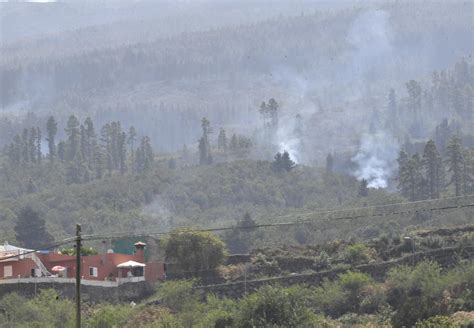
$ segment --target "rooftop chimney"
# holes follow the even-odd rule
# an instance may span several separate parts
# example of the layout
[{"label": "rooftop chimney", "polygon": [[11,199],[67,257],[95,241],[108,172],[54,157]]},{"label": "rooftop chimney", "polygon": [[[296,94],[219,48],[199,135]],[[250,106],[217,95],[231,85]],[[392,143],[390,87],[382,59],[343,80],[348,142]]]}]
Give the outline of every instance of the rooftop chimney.
[{"label": "rooftop chimney", "polygon": [[145,261],[145,249],[146,243],[140,241],[134,244],[135,248],[135,255],[140,262],[144,263]]}]

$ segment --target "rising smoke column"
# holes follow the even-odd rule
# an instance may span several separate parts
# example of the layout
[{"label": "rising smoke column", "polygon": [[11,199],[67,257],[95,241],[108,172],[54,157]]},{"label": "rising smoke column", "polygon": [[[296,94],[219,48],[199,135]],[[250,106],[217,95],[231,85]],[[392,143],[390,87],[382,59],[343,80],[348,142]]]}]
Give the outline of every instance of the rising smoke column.
[{"label": "rising smoke column", "polygon": [[358,164],[358,169],[354,172],[354,176],[360,180],[365,178],[368,182],[368,187],[375,188],[386,188],[388,185],[388,181],[394,171],[399,147],[397,141],[387,133],[383,131],[376,131],[375,133],[369,134],[364,134],[361,139],[358,153],[351,159]]},{"label": "rising smoke column", "polygon": [[351,60],[348,74],[345,76],[351,76],[355,79],[359,80],[365,78],[375,69],[385,67],[391,60],[393,52],[393,48],[391,44],[391,32],[389,24],[389,15],[386,11],[380,10],[368,10],[357,16],[348,32],[346,40],[351,46],[352,50],[350,54]]},{"label": "rising smoke column", "polygon": [[[353,47],[350,71],[361,89],[364,85],[363,80],[369,78],[372,72],[382,72],[381,68],[389,65],[393,58],[393,48],[391,44],[391,32],[389,22],[389,14],[382,10],[370,10],[361,13],[354,21],[348,33],[347,42]],[[363,134],[360,140],[358,152],[352,159],[359,167],[353,174],[358,180],[366,179],[370,188],[386,188],[394,170],[399,148],[398,143],[390,133],[382,130],[380,121],[374,121],[370,124],[375,130]],[[358,90],[360,95],[364,93]]]},{"label": "rising smoke column", "polygon": [[317,110],[316,104],[311,100],[309,96],[312,86],[312,78],[309,78],[291,68],[285,67],[280,67],[274,70],[272,77],[274,83],[284,89],[287,93],[282,106],[280,108],[280,116],[278,128],[274,136],[272,142],[277,148],[279,152],[287,151],[293,161],[300,164],[306,162],[303,140],[304,138],[304,120],[314,114]]}]

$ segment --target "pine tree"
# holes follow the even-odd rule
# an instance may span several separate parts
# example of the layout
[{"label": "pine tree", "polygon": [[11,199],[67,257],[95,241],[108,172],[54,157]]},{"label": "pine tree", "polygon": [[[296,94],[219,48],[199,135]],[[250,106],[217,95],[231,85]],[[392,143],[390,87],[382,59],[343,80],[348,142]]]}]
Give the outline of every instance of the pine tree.
[{"label": "pine tree", "polygon": [[79,150],[73,160],[68,162],[67,164],[66,171],[66,183],[69,184],[78,184],[84,182],[84,178],[87,168],[85,167],[84,160],[80,151]]},{"label": "pine tree", "polygon": [[359,188],[359,192],[358,193],[360,197],[367,197],[369,193],[368,185],[368,181],[366,179],[362,179],[360,182]]},{"label": "pine tree", "polygon": [[464,152],[463,157],[464,159],[463,164],[464,162],[463,169],[463,191],[465,195],[471,194],[474,193],[474,150],[465,149]]},{"label": "pine tree", "polygon": [[122,131],[120,122],[112,122],[110,125],[109,133],[110,145],[110,152],[112,163],[112,168],[120,171],[121,156],[120,152],[122,151],[121,148]]},{"label": "pine tree", "polygon": [[102,144],[105,160],[106,168],[110,176],[113,170],[112,144],[111,137],[111,129],[112,131],[111,125],[108,123],[102,127],[101,132],[101,136],[100,140]]},{"label": "pine tree", "polygon": [[268,102],[268,106],[267,106],[271,122],[272,133],[273,132],[275,133],[278,128],[279,119],[278,118],[278,113],[279,105],[276,101],[275,99],[271,98]]},{"label": "pine tree", "polygon": [[42,136],[41,131],[39,127],[36,127],[36,152],[37,162],[40,163],[41,163],[42,159],[42,151],[41,146]]},{"label": "pine tree", "polygon": [[120,173],[122,174],[126,173],[127,169],[127,163],[126,165],[127,157],[127,150],[126,146],[127,138],[127,134],[123,131],[119,137],[118,144],[119,165]]},{"label": "pine tree", "polygon": [[292,170],[295,166],[295,162],[291,160],[289,153],[286,150],[282,153],[278,152],[275,156],[273,161],[272,164],[272,169],[276,172],[284,172],[284,171],[288,172]]},{"label": "pine tree", "polygon": [[135,156],[134,169],[133,168],[134,173],[140,173],[144,171],[144,158],[141,144],[136,150],[135,152]]},{"label": "pine tree", "polygon": [[65,130],[67,136],[66,147],[65,160],[72,161],[75,157],[79,150],[80,136],[80,124],[77,118],[72,114],[67,121],[67,126]]},{"label": "pine tree", "polygon": [[444,168],[441,156],[439,153],[433,140],[429,140],[425,146],[422,160],[424,175],[426,180],[427,186],[427,193],[429,198],[434,199],[439,198],[442,191],[444,187]]},{"label": "pine tree", "polygon": [[409,193],[408,182],[408,163],[409,159],[407,154],[404,150],[400,151],[397,161],[398,163],[398,190],[399,188],[401,194],[406,197],[408,198]]},{"label": "pine tree", "polygon": [[245,212],[242,220],[238,221],[236,225],[236,229],[234,229],[228,232],[225,237],[229,250],[234,253],[247,253],[256,239],[259,239],[255,235],[255,230],[256,222],[251,216],[249,212]]},{"label": "pine tree", "polygon": [[282,162],[282,154],[279,152],[277,152],[272,163],[272,167],[273,171],[277,172],[281,172],[283,167]]},{"label": "pine tree", "polygon": [[282,166],[284,170],[288,172],[292,170],[295,166],[296,163],[295,162],[291,160],[289,153],[286,151],[284,151],[282,155]]},{"label": "pine tree", "polygon": [[13,141],[10,145],[9,147],[8,154],[10,160],[12,164],[20,165],[22,161],[22,141],[21,137],[17,134],[13,139]]},{"label": "pine tree", "polygon": [[420,83],[414,80],[410,80],[406,85],[407,90],[409,97],[408,99],[410,108],[413,112],[415,121],[418,121],[422,118],[420,117],[421,111],[421,101],[422,89]]},{"label": "pine tree", "polygon": [[93,122],[91,118],[87,117],[84,122],[86,139],[86,158],[90,161],[92,158],[94,150],[96,143],[96,134]]},{"label": "pine tree", "polygon": [[45,220],[41,218],[38,212],[31,208],[32,207],[27,206],[20,211],[17,222],[14,228],[16,236],[17,241],[21,243],[22,246],[33,249],[41,249],[48,246],[52,243],[53,239],[46,229]]},{"label": "pine tree", "polygon": [[227,150],[227,139],[225,130],[222,128],[221,127],[218,137],[218,149],[224,152],[224,154]]},{"label": "pine tree", "polygon": [[424,191],[425,187],[424,184],[424,180],[422,172],[422,165],[421,160],[417,152],[409,161],[408,166],[408,170],[410,178],[410,199],[413,201],[425,198],[424,195],[425,195]]},{"label": "pine tree", "polygon": [[36,130],[33,126],[30,130],[28,142],[28,158],[29,158],[31,162],[36,163],[37,161],[37,157],[36,159],[37,153],[37,148],[36,150],[37,141]]},{"label": "pine tree", "polygon": [[54,118],[53,116],[50,116],[47,121],[46,127],[47,133],[47,137],[46,139],[48,143],[48,148],[49,152],[48,156],[51,162],[53,162],[57,154],[55,140],[56,135],[57,131],[57,123]]},{"label": "pine tree", "polygon": [[202,135],[199,141],[199,145],[200,163],[202,165],[207,164],[211,164],[212,162],[212,158],[209,139],[209,135],[212,133],[212,129],[210,126],[210,122],[205,117],[201,120],[202,134]]},{"label": "pine tree", "polygon": [[198,148],[199,150],[200,161],[200,165],[208,164],[208,151],[207,144],[203,136],[199,140]]},{"label": "pine tree", "polygon": [[388,101],[387,111],[388,111],[387,119],[385,124],[387,128],[391,129],[393,131],[397,131],[399,127],[399,116],[395,91],[392,87],[389,92]]},{"label": "pine tree", "polygon": [[135,128],[132,125],[129,129],[128,135],[127,142],[130,146],[130,152],[132,160],[133,162],[134,154],[134,147],[137,135]]},{"label": "pine tree", "polygon": [[28,129],[26,128],[23,129],[22,138],[22,161],[25,162],[29,162],[30,160],[29,154],[30,156],[29,146]]},{"label": "pine tree", "polygon": [[66,160],[66,143],[64,141],[60,141],[58,144],[57,149],[57,155],[60,160]]},{"label": "pine tree", "polygon": [[404,151],[401,151],[398,159],[399,167],[399,174],[398,179],[399,183],[398,187],[402,195],[412,201],[423,198],[424,180],[423,182],[422,167],[421,162],[418,154],[413,155],[410,159]]},{"label": "pine tree", "polygon": [[145,172],[149,170],[153,167],[154,157],[153,151],[149,137],[147,136],[142,138],[140,145],[136,150],[135,163],[135,171],[139,173]]},{"label": "pine tree", "polygon": [[88,143],[86,134],[86,130],[84,126],[84,125],[81,124],[80,127],[80,152],[82,157],[87,160],[88,145],[86,144]]},{"label": "pine tree", "polygon": [[105,159],[104,160],[103,148],[99,145],[95,145],[94,149],[93,162],[92,166],[93,166],[95,174],[95,178],[98,179],[102,179]]},{"label": "pine tree", "polygon": [[455,192],[455,196],[460,196],[462,192],[463,181],[463,177],[464,173],[463,170],[464,166],[464,162],[463,151],[461,141],[457,136],[453,136],[450,140],[447,147],[448,165],[448,170],[451,174],[451,178],[449,184],[454,184]]}]

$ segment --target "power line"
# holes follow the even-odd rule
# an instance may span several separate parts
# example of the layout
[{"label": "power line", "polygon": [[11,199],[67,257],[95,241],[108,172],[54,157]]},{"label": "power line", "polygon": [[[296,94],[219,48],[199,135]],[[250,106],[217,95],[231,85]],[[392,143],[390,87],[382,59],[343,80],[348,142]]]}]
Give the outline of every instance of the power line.
[{"label": "power line", "polygon": [[19,257],[34,253],[40,252],[44,250],[47,250],[57,248],[57,247],[65,245],[75,241],[75,238],[71,237],[73,238],[68,238],[61,241],[57,243],[53,244],[34,250],[30,250],[25,252],[21,252],[18,254],[0,258],[0,261],[4,261],[10,259]]},{"label": "power line", "polygon": [[[183,229],[183,231],[198,232],[214,232],[234,230],[248,230],[260,228],[278,227],[305,224],[308,223],[315,223],[322,220],[350,220],[354,219],[376,217],[396,215],[429,211],[438,211],[470,207],[474,207],[474,203],[466,204],[447,206],[425,208],[421,208],[409,210],[394,211],[386,213],[381,213],[357,215],[350,215],[335,217],[320,218],[294,221],[254,224],[256,225],[241,226],[233,225],[233,226],[209,228],[195,229]],[[344,209],[314,211],[300,214],[291,214],[267,218],[267,220],[288,217],[298,217],[312,215],[316,214],[321,215],[327,215],[339,212],[386,208],[390,206],[402,206],[432,203],[442,201],[450,201],[460,199],[467,199],[474,195],[462,196],[421,201],[397,203]],[[109,239],[129,237],[142,237],[168,235],[173,231],[166,231],[152,232],[148,231],[143,233],[129,232],[125,232],[113,234],[92,234],[83,236],[83,240],[92,240]]]}]

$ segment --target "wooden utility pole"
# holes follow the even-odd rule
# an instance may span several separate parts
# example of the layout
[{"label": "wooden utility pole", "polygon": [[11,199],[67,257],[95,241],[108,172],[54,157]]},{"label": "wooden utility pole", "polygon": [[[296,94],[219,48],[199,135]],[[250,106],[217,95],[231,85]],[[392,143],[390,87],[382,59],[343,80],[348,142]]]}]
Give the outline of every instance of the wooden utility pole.
[{"label": "wooden utility pole", "polygon": [[76,223],[76,328],[81,328],[81,297],[80,293],[81,281],[81,225]]}]

